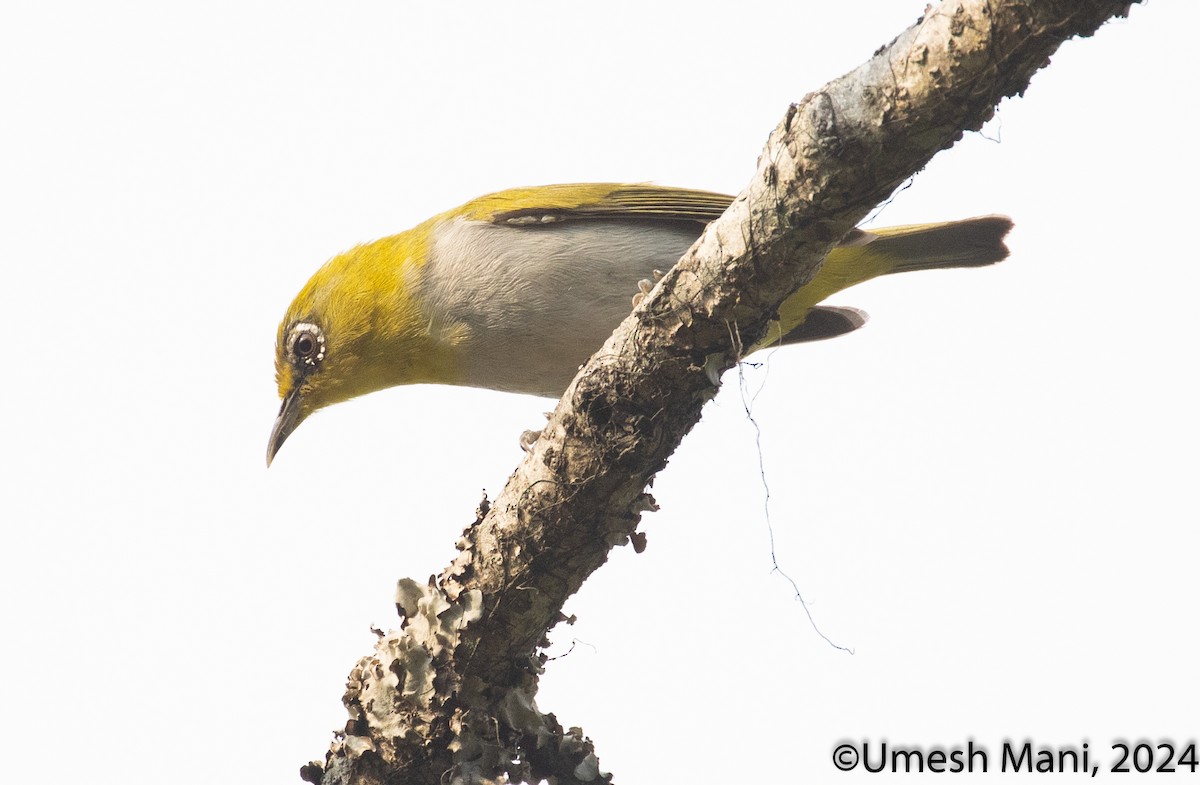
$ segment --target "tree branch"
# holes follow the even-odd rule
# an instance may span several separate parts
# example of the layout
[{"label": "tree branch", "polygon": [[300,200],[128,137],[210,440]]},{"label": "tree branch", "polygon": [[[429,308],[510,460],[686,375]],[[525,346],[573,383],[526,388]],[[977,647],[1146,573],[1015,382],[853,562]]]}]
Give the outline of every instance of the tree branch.
[{"label": "tree branch", "polygon": [[1063,40],[1092,34],[1105,20],[1128,11],[1126,0],[952,0],[931,7],[919,21],[863,65],[792,105],[769,139],[750,185],[591,358],[567,390],[541,436],[489,510],[485,503],[459,543],[460,556],[428,586],[403,579],[396,593],[402,629],[381,635],[376,651],[352,671],[344,701],[352,717],[325,758],[302,769],[305,780],[328,783],[408,783],[533,781],[553,777],[560,783],[605,781],[590,743],[577,728],[564,731],[553,715],[540,713],[534,701],[546,631],[562,619],[563,604],[616,547],[634,536],[642,512],[656,508],[646,489],[719,388],[719,378],[763,335],[778,304],[810,278],[834,243],[936,154],[988,120],[1000,99],[1021,93]]}]

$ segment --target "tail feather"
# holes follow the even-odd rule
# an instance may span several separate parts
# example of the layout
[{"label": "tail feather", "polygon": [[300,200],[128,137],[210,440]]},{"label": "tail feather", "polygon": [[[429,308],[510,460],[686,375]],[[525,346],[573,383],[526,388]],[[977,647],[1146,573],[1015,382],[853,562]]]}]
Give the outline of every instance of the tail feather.
[{"label": "tail feather", "polygon": [[830,296],[844,289],[882,275],[923,270],[991,265],[1006,258],[1009,252],[1003,241],[1013,224],[1006,216],[986,216],[951,222],[883,228],[867,232],[855,230],[829,254],[810,282],[795,292],[780,305],[774,341],[769,336],[757,348],[780,343],[785,344],[832,337],[857,329],[866,318],[861,312],[816,306]]},{"label": "tail feather", "polygon": [[986,266],[1003,260],[1010,253],[1002,240],[1014,224],[1005,216],[993,215],[939,224],[893,227],[869,232],[877,238],[865,247],[887,256],[892,263],[885,273],[893,273],[932,269]]}]

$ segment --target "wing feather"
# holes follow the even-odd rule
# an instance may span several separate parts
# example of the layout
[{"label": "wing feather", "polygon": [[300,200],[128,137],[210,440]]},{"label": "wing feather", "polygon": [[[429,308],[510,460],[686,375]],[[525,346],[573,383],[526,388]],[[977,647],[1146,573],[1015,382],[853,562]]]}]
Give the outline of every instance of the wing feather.
[{"label": "wing feather", "polygon": [[570,184],[511,189],[482,197],[463,206],[462,213],[472,219],[511,225],[535,225],[587,219],[638,218],[708,223],[720,215],[734,201],[732,196],[705,191],[641,184],[598,183],[594,184]]}]

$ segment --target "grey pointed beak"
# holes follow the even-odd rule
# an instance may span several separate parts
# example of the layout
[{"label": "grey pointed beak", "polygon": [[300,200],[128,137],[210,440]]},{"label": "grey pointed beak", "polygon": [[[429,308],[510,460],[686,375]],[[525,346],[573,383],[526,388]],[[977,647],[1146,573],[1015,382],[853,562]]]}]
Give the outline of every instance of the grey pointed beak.
[{"label": "grey pointed beak", "polygon": [[279,413],[274,423],[269,439],[266,462],[269,468],[275,456],[288,437],[302,421],[299,389],[295,388],[283,400]]}]

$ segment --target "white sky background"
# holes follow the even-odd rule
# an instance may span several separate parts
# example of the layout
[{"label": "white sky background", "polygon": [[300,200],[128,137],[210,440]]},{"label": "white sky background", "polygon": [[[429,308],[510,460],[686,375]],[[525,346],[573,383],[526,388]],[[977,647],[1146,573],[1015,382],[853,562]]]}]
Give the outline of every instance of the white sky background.
[{"label": "white sky background", "polygon": [[[761,145],[790,102],[859,64],[921,14],[922,0],[832,3],[353,4],[20,3],[7,7],[0,30],[3,363],[0,723],[9,782],[292,782],[345,719],[339,700],[348,670],[373,645],[369,625],[394,626],[393,582],[442,570],[484,487],[494,496],[521,457],[516,439],[550,403],[485,391],[419,387],[391,390],[327,410],[299,428],[268,472],[263,457],[277,402],[271,358],[276,326],[293,294],[327,257],[486,192],[515,185],[596,180],[645,181],[738,192],[751,177]],[[778,351],[749,369],[779,561],[799,584],[822,631],[857,654],[840,653],[820,639],[771,563],[758,456],[734,372],[653,488],[663,510],[644,518],[648,552],[620,549],[567,606],[580,620],[551,634],[561,658],[549,666],[538,702],[597,741],[602,765],[623,783],[841,781],[828,758],[840,739],[951,748],[973,738],[997,757],[1003,738],[1090,747],[1103,765],[1114,738],[1198,738],[1197,452],[1195,181],[1195,3],[1161,0],[1062,48],[1021,99],[1006,101],[989,127],[944,153],[885,209],[877,226],[1003,212],[1015,218],[1010,259],[997,268],[889,277],[836,297],[873,315],[865,330],[833,342]]]}]

